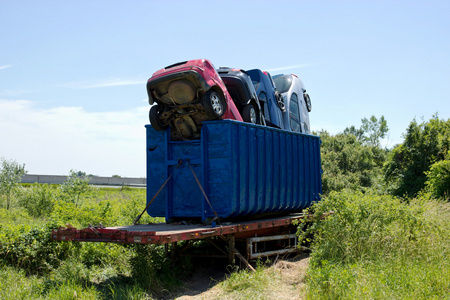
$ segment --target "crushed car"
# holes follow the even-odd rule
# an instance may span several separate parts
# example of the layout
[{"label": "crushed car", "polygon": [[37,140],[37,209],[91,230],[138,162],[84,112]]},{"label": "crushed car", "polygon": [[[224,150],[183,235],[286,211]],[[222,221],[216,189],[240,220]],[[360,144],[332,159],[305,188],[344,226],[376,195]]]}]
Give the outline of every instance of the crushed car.
[{"label": "crushed car", "polygon": [[202,121],[220,119],[231,119],[243,121],[238,109],[223,82],[212,63],[208,60],[204,59],[196,59],[177,63],[166,67],[154,73],[147,83],[147,91],[151,107],[149,113],[149,118],[153,128],[159,131],[165,130],[170,126],[172,140],[182,140],[199,139]]},{"label": "crushed car", "polygon": [[286,106],[286,110],[283,113],[283,121],[286,127],[290,127],[287,130],[309,134],[311,133],[310,127],[309,114],[312,108],[310,98],[306,91],[304,84],[298,76],[294,74],[281,74],[273,77],[277,90],[281,95]]},{"label": "crushed car", "polygon": [[246,73],[250,76],[258,97],[263,115],[264,115],[266,125],[272,127],[290,130],[284,126],[282,113],[286,110],[286,108],[281,96],[277,91],[274,83],[271,76],[269,72],[262,71],[259,69],[246,70]]},{"label": "crushed car", "polygon": [[262,125],[265,125],[265,121],[261,110],[260,103],[251,79],[245,70],[225,67],[222,67],[217,70],[222,80],[240,112],[244,122]]}]

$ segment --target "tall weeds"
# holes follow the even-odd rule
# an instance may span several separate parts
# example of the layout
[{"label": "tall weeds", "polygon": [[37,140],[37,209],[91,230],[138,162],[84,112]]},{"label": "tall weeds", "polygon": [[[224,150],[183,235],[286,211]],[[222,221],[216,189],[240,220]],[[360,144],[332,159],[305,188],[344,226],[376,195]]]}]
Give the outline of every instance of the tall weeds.
[{"label": "tall weeds", "polygon": [[[300,237],[305,240],[314,233],[308,281],[309,285],[309,295],[311,299],[333,299],[342,298],[346,299],[363,298],[425,298],[429,296],[444,296],[450,294],[450,235],[448,230],[450,223],[450,205],[423,197],[406,202],[391,196],[357,193],[359,192],[342,192],[331,194],[313,207],[314,219],[308,228],[306,222],[299,227]],[[327,218],[321,218],[325,212],[333,212]]]}]

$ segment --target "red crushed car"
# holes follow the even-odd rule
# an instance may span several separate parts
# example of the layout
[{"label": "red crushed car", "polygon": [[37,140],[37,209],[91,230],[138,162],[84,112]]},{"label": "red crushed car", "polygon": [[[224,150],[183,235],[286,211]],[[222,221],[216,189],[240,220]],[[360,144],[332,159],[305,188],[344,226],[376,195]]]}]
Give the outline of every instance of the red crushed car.
[{"label": "red crushed car", "polygon": [[173,140],[186,140],[199,138],[202,122],[206,120],[223,119],[231,119],[243,121],[241,116],[237,108],[219,75],[210,61],[205,59],[199,59],[181,62],[168,66],[154,73],[147,83],[147,91],[149,98],[149,104],[152,105],[149,114],[149,118],[153,128],[160,131],[165,130],[170,126]]}]

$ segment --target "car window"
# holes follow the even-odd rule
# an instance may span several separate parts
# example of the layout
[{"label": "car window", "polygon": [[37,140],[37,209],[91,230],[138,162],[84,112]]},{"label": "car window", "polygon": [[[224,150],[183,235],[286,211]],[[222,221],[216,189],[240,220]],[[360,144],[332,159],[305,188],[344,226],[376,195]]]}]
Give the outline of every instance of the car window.
[{"label": "car window", "polygon": [[298,96],[294,92],[291,96],[291,97],[289,105],[290,109],[289,113],[290,119],[291,130],[297,132],[301,132],[300,120],[299,109]]},{"label": "car window", "polygon": [[290,120],[291,130],[294,132],[301,132],[301,128],[300,123],[296,120],[292,118]]},{"label": "car window", "polygon": [[292,80],[291,76],[281,76],[277,77],[274,77],[273,80],[275,83],[276,88],[278,92],[282,93],[287,92],[290,88],[292,84]]},{"label": "car window", "polygon": [[265,120],[270,122],[271,121],[269,112],[267,100],[267,96],[265,92],[260,92],[260,93],[258,96],[258,97],[260,101],[260,105],[262,106],[262,110],[265,117]]}]

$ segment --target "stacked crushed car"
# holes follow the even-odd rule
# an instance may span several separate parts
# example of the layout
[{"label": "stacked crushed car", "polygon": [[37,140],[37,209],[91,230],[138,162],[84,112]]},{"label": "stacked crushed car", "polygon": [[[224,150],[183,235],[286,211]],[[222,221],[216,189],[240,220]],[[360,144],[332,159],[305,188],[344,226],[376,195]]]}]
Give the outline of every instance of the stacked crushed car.
[{"label": "stacked crushed car", "polygon": [[208,223],[217,220],[239,220],[300,211],[320,199],[321,189],[320,138],[310,134],[309,117],[311,102],[300,79],[294,75],[277,75],[272,78],[270,74],[257,69],[245,70],[234,68],[215,68],[209,60],[201,59],[182,62],[169,66],[154,73],[147,83],[147,91],[149,96],[151,125],[146,125],[147,181],[147,213],[154,217],[165,217],[167,223],[187,221]]},{"label": "stacked crushed car", "polygon": [[246,71],[241,69],[229,68],[220,68],[216,70],[212,63],[205,59],[199,59],[181,62],[168,66],[154,73],[147,83],[147,91],[151,108],[149,114],[150,123],[155,130],[162,131],[170,127],[172,140],[190,140],[199,139],[203,121],[222,119],[229,119],[278,128],[285,130],[310,134],[309,115],[311,108],[311,101],[301,80],[295,75],[277,75],[272,78],[269,73],[256,69]]}]

